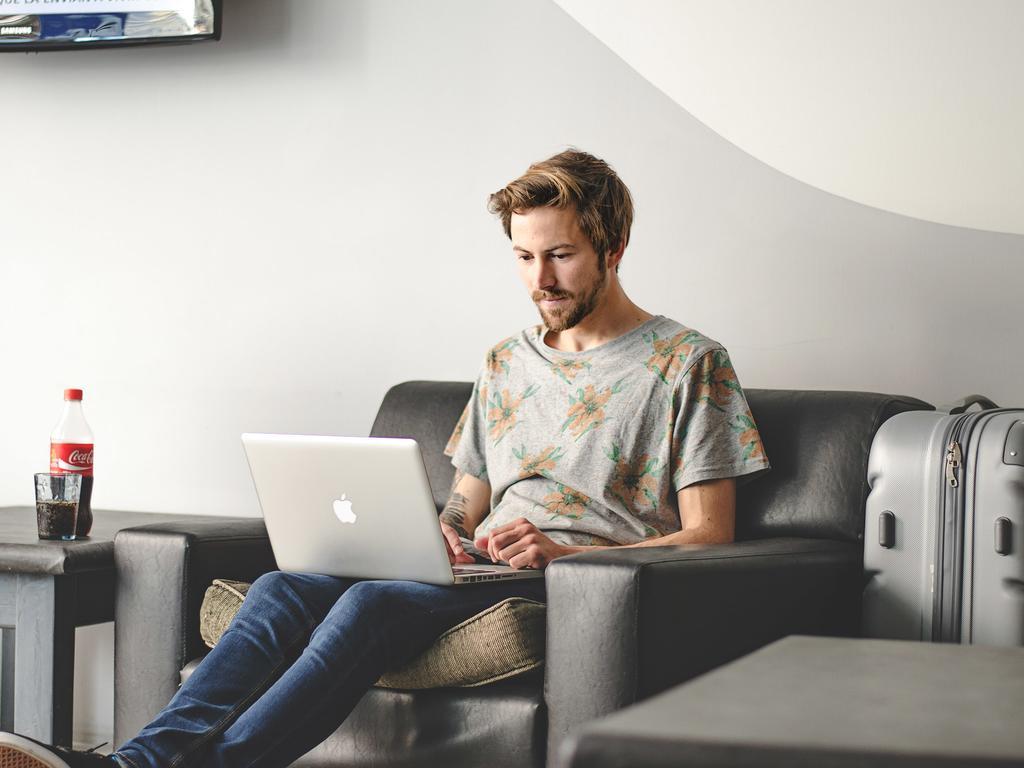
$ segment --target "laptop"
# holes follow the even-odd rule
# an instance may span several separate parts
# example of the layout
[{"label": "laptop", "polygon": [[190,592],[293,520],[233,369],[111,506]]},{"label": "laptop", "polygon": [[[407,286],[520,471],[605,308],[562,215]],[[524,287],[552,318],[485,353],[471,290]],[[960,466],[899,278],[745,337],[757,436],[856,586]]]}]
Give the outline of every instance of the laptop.
[{"label": "laptop", "polygon": [[[424,462],[417,441],[407,438],[375,438],[258,434],[245,433],[241,437],[277,565],[281,570],[370,579],[410,580],[442,585],[457,585],[489,581],[543,577],[543,569],[515,569],[497,564],[450,565]],[[462,540],[472,554],[473,543]]]}]

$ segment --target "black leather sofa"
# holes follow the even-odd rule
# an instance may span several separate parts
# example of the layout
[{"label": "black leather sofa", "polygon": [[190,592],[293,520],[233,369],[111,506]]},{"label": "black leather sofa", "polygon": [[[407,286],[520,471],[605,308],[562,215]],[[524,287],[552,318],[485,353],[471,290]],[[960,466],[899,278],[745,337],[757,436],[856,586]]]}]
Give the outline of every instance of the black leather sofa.
[{"label": "black leather sofa", "polygon": [[[748,399],[774,469],[739,489],[736,544],[607,550],[561,558],[548,566],[546,661],[543,671],[477,688],[402,691],[372,688],[343,725],[326,741],[296,764],[334,766],[555,766],[559,743],[575,726],[648,697],[789,634],[859,635],[866,466],[872,438],[882,422],[897,412],[933,407],[913,398],[855,392],[747,390]],[[261,519],[226,518],[215,523],[155,524],[121,531],[116,538],[115,742],[132,737],[172,697],[189,663],[206,653],[198,628],[200,602],[215,577],[251,581],[275,565]],[[396,385],[385,396],[370,434],[377,436],[411,436],[420,442],[439,511],[444,505],[454,472],[442,450],[471,391],[470,383],[414,381]]]}]

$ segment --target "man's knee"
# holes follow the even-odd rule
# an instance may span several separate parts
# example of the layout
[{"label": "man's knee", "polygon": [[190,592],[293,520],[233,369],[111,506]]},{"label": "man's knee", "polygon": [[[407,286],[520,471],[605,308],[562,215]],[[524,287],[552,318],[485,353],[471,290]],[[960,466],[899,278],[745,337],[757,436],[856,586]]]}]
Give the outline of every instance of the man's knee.
[{"label": "man's knee", "polygon": [[430,613],[429,585],[403,581],[366,580],[353,584],[339,600],[333,611],[337,620],[348,622],[368,622],[375,627],[383,628],[393,624],[392,619],[412,620],[417,613]]},{"label": "man's knee", "polygon": [[325,619],[314,631],[310,643],[312,648],[325,648],[357,641],[368,642],[376,653],[385,654],[395,639],[395,631],[416,633],[415,618],[417,613],[414,600],[409,594],[406,582],[368,580],[356,582],[341,596]]},{"label": "man's knee", "polygon": [[358,582],[352,585],[344,596],[344,600],[357,610],[374,610],[382,606],[387,608],[388,604],[394,604],[398,602],[401,591],[395,588],[396,582],[386,581],[367,580]]},{"label": "man's knee", "polygon": [[259,576],[250,586],[246,596],[246,600],[260,599],[268,596],[281,594],[282,590],[287,588],[287,584],[290,574],[280,571],[270,571]]},{"label": "man's knee", "polygon": [[265,611],[269,606],[284,607],[302,607],[304,613],[316,614],[327,607],[317,608],[326,601],[333,601],[335,594],[331,585],[320,583],[314,575],[279,571],[271,571],[261,575],[251,584],[242,606],[248,604],[255,610]]}]

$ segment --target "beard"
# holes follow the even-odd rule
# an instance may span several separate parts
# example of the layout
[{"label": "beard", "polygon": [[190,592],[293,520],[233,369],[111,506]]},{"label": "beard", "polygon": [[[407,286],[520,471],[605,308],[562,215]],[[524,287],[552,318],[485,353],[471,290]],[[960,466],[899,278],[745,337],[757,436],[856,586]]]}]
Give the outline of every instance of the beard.
[{"label": "beard", "polygon": [[[545,326],[551,331],[556,333],[573,328],[589,315],[596,308],[600,294],[605,284],[605,269],[599,267],[599,274],[592,284],[583,290],[575,294],[564,292],[560,292],[548,294],[539,293],[533,297]],[[563,298],[567,300],[560,306],[552,310],[546,310],[541,307],[540,300],[547,298]]]}]

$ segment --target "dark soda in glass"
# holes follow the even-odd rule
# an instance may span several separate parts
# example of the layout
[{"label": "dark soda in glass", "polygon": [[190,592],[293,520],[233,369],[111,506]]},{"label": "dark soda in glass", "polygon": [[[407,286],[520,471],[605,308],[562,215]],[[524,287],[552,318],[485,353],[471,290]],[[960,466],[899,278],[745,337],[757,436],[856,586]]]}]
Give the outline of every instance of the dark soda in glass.
[{"label": "dark soda in glass", "polygon": [[42,539],[73,539],[75,535],[78,502],[72,501],[52,500],[36,501],[38,536]]}]

